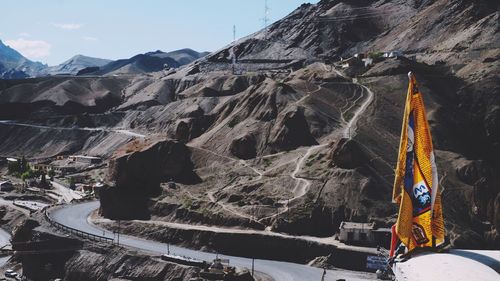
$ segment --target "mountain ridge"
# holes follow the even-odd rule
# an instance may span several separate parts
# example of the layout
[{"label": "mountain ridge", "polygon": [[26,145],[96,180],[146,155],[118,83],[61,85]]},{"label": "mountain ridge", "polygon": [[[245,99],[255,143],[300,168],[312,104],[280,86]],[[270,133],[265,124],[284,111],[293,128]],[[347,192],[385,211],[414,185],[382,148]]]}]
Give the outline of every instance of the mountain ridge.
[{"label": "mountain ridge", "polygon": [[198,52],[189,48],[185,48],[168,52],[164,52],[159,50],[136,55],[130,58],[125,59],[113,60],[98,58],[78,54],[57,65],[51,66],[46,65],[39,62],[34,62],[26,58],[16,50],[6,45],[0,39],[0,79],[19,79],[31,77],[38,77],[50,75],[76,75],[81,71],[86,74],[96,75],[125,74],[134,74],[156,72],[164,69],[166,65],[175,68],[188,64],[202,57],[206,56],[209,52]]},{"label": "mountain ridge", "polygon": [[[136,75],[37,78],[29,81],[0,81],[0,117],[8,120],[23,119],[40,127],[1,124],[0,153],[6,156],[22,151],[29,157],[47,158],[69,154],[86,154],[110,158],[113,152],[133,138],[107,128],[126,129],[149,138],[172,139],[185,143],[190,150],[193,168],[202,181],[172,189],[164,182],[145,182],[166,193],[153,198],[140,183],[128,188],[130,199],[140,199],[149,204],[142,211],[159,220],[265,229],[297,235],[329,237],[338,232],[341,221],[372,222],[387,228],[395,222],[397,207],[390,201],[409,71],[414,72],[425,101],[443,193],[444,214],[451,245],[464,248],[500,248],[500,179],[495,171],[500,170],[500,102],[498,98],[500,61],[498,3],[493,1],[445,0],[429,1],[323,1],[316,4],[303,5],[282,20],[261,31],[241,39],[181,68],[143,76],[141,60],[164,55],[157,52],[139,55],[135,60],[116,65],[109,74],[123,67],[138,67]],[[118,200],[107,207],[120,212],[120,217],[134,219],[134,213],[127,213],[127,204]],[[374,64],[365,66],[362,61],[352,57],[356,52],[372,58]],[[400,51],[400,55],[390,59],[381,55],[386,51]],[[111,195],[122,190],[118,184],[109,188]],[[232,51],[237,55],[236,66],[232,64]],[[141,145],[142,138],[135,137],[133,144]],[[55,138],[52,131],[65,127]]]}]

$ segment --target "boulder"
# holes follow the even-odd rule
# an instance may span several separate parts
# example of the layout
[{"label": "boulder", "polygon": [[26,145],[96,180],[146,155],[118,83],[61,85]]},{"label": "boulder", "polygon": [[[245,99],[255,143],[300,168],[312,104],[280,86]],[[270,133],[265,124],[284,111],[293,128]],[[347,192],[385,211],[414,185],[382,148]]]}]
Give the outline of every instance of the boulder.
[{"label": "boulder", "polygon": [[469,161],[456,168],[457,174],[460,180],[470,185],[474,185],[477,181],[490,175],[490,169],[485,165],[484,161]]},{"label": "boulder", "polygon": [[278,151],[295,149],[301,146],[309,146],[318,144],[311,133],[305,116],[303,107],[297,106],[282,114],[278,118],[271,132],[270,137],[271,141],[270,144]]},{"label": "boulder", "polygon": [[331,151],[329,157],[332,160],[331,165],[339,167],[345,169],[353,169],[362,166],[368,162],[368,158],[364,151],[358,143],[355,140],[343,138],[338,141],[339,142],[334,143]]},{"label": "boulder", "polygon": [[187,142],[203,134],[207,128],[209,128],[213,120],[213,116],[199,116],[197,117],[191,117],[178,120],[176,125],[175,132],[175,139],[185,142]]},{"label": "boulder", "polygon": [[255,137],[251,134],[246,134],[233,140],[230,145],[230,150],[232,154],[241,159],[250,159],[255,157],[257,153],[256,150],[256,145],[257,143]]}]

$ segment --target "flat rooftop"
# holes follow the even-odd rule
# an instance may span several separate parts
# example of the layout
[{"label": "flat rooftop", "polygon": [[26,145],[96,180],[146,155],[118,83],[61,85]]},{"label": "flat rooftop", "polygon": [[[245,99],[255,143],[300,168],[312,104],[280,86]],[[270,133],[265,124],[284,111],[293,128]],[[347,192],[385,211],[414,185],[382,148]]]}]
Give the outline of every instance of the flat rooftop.
[{"label": "flat rooftop", "polygon": [[480,280],[483,281],[496,281],[500,280],[500,251],[478,250],[465,250],[453,249],[445,253],[420,253],[404,262],[396,263],[393,268],[397,280],[408,280],[417,281],[421,280],[430,281],[441,281],[445,280],[462,281]]}]

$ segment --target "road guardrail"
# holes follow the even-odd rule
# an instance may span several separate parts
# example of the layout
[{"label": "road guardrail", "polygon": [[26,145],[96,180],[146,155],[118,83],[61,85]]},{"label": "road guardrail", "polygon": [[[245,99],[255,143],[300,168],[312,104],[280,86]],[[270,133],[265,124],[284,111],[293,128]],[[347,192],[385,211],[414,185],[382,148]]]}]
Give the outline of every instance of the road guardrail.
[{"label": "road guardrail", "polygon": [[49,213],[48,210],[50,207],[46,207],[48,208],[44,208],[44,214],[47,221],[53,226],[57,228],[79,237],[91,240],[91,241],[100,242],[104,242],[112,244],[114,244],[114,239],[103,236],[97,235],[79,230],[62,224],[56,221],[51,218]]}]

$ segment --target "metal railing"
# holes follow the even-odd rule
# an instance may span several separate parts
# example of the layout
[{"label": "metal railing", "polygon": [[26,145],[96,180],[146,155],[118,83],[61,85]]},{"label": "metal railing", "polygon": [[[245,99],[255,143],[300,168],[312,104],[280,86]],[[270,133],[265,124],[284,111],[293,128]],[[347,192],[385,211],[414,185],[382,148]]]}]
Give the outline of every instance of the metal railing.
[{"label": "metal railing", "polygon": [[106,242],[112,244],[114,244],[114,239],[82,231],[62,224],[56,221],[51,218],[48,211],[49,207],[48,207],[44,209],[44,214],[47,221],[53,226],[64,231],[69,232],[69,233],[82,238],[97,242]]}]

